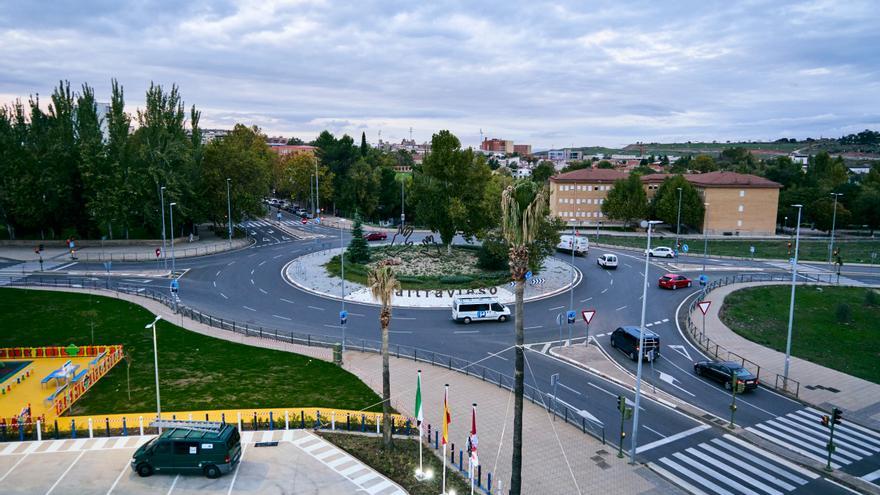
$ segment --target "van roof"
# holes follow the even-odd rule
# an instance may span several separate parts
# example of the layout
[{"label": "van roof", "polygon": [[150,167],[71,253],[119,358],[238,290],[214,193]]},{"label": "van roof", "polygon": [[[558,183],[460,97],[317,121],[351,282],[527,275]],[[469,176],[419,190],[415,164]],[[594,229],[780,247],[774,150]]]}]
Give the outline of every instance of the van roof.
[{"label": "van roof", "polygon": [[499,302],[498,297],[486,296],[481,296],[479,297],[456,297],[452,300],[459,303],[473,303],[490,302],[488,303],[495,302]]},{"label": "van roof", "polygon": [[192,440],[219,439],[228,435],[232,428],[232,425],[227,424],[217,433],[181,428],[175,428],[167,429],[162,433],[161,438],[165,438],[179,440]]},{"label": "van roof", "polygon": [[[634,336],[638,337],[640,333],[640,328],[636,326],[622,326],[623,330],[628,333]],[[659,334],[655,333],[650,330],[646,329],[644,334],[646,338],[659,338]]]}]

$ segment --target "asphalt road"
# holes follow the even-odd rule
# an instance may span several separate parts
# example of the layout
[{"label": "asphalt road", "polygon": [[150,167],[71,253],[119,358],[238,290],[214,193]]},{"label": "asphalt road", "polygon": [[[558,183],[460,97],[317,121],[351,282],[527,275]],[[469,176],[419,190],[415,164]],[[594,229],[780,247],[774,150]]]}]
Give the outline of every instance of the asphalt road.
[{"label": "asphalt road", "polygon": [[[769,493],[764,484],[796,493],[845,493],[823,477],[810,477],[779,461],[749,450],[724,436],[722,425],[729,417],[730,394],[719,385],[693,375],[693,362],[704,358],[684,337],[675,320],[676,309],[699,291],[699,286],[668,291],[656,287],[656,280],[670,269],[668,260],[650,260],[645,321],[661,338],[662,355],[653,363],[643,365],[643,386],[660,388],[705,412],[699,420],[655,400],[641,400],[638,458],[652,463],[706,492],[721,493],[739,483]],[[301,254],[348,244],[348,232],[316,225],[295,226],[303,234],[293,238],[271,221],[259,221],[247,227],[256,241],[252,247],[228,253],[176,261],[176,271],[181,272],[179,297],[185,304],[217,317],[288,332],[344,337],[350,346],[362,339],[379,341],[378,307],[347,302],[348,322],[343,331],[337,316],[342,302],[300,291],[285,282],[281,274],[284,265]],[[618,394],[633,400],[633,391],[551,356],[548,350],[563,344],[555,317],[574,301],[574,309],[597,309],[588,334],[622,367],[635,375],[636,363],[610,346],[610,332],[620,325],[640,325],[645,260],[638,250],[591,248],[589,256],[573,261],[585,276],[573,291],[525,305],[527,384],[549,394],[551,374],[559,373],[557,398],[597,424],[603,424],[608,442],[615,446],[619,424]],[[394,310],[390,337],[392,345],[408,346],[453,356],[513,376],[513,322],[455,325],[448,310],[425,310],[402,308]],[[737,425],[796,436],[812,448],[825,441],[806,426],[813,414],[801,404],[764,387],[738,397]],[[33,277],[106,280],[107,284],[167,289],[169,280],[117,275],[144,269],[144,263],[114,263],[110,274],[97,275],[105,269],[100,263],[61,264]],[[695,280],[705,262],[709,277],[772,271],[784,273],[786,264],[687,256],[675,261],[678,269]],[[763,463],[789,474],[788,483],[774,484],[756,474],[748,480],[713,480],[690,463],[728,462],[730,453],[755,468],[754,472],[768,471]],[[880,435],[875,444],[852,433],[866,444],[862,454],[841,458],[841,468],[859,477],[880,470]],[[871,267],[847,267],[842,276],[866,282],[878,281],[878,269]],[[608,252],[619,255],[619,269],[610,272],[596,265],[596,256]],[[582,345],[587,329],[581,320],[572,329]],[[625,449],[630,447],[632,421],[627,421]],[[811,270],[832,270],[827,265],[817,264]],[[285,213],[284,220],[291,225],[295,219]],[[414,234],[413,241],[419,241],[424,234]],[[571,256],[556,254],[568,262]]]}]

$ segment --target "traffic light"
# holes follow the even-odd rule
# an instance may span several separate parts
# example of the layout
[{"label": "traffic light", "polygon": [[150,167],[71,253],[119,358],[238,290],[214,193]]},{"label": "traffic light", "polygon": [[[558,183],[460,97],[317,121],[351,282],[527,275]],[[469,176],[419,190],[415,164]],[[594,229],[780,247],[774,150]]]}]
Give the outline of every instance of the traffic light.
[{"label": "traffic light", "polygon": [[840,425],[842,421],[842,410],[836,407],[832,409],[832,423],[835,425]]},{"label": "traffic light", "polygon": [[789,255],[791,255],[792,245],[793,244],[789,241],[787,244],[788,252]]},{"label": "traffic light", "polygon": [[830,426],[829,425],[829,419],[830,419],[828,415],[822,415],[820,419],[821,424],[826,427]]},{"label": "traffic light", "polygon": [[623,412],[624,412],[625,404],[625,399],[622,395],[618,395],[617,400],[617,407],[618,411]]}]

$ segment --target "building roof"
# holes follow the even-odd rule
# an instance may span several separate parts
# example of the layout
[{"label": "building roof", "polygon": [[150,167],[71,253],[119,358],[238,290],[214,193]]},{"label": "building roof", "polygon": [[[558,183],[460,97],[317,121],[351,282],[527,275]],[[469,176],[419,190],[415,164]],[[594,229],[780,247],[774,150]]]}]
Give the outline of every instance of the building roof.
[{"label": "building roof", "polygon": [[555,175],[549,179],[553,182],[578,182],[601,183],[612,183],[618,180],[627,178],[629,174],[624,172],[612,169],[585,168],[562,174]]},{"label": "building roof", "polygon": [[708,173],[683,175],[692,184],[698,187],[733,188],[738,187],[761,188],[773,188],[780,189],[782,185],[768,179],[754,175],[748,174],[742,174],[733,172],[717,171]]}]

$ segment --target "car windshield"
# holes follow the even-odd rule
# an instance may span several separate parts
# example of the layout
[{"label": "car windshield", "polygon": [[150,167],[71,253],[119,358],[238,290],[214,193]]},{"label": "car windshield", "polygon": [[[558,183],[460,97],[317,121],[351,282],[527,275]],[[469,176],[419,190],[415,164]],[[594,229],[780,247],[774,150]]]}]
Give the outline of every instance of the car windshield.
[{"label": "car windshield", "polygon": [[743,368],[736,368],[738,369],[734,369],[734,371],[738,377],[749,378],[752,376],[750,372],[747,369]]}]

